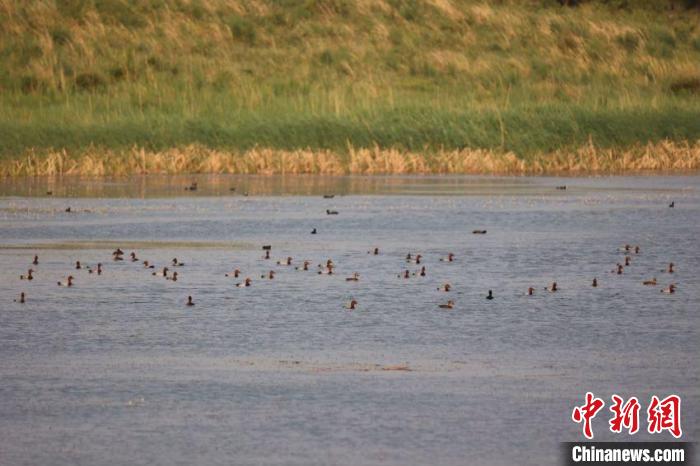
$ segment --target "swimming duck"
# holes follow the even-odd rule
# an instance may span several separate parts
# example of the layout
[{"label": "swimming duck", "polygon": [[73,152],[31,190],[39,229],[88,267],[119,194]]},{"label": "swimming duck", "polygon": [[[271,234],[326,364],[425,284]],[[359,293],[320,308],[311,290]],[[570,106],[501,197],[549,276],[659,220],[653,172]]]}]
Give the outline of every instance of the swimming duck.
[{"label": "swimming duck", "polygon": [[[412,259],[409,257],[408,256],[406,261],[410,263],[414,263],[418,265],[420,264],[422,259],[422,255],[421,254],[417,254],[414,259]],[[410,254],[409,255],[410,257]]]},{"label": "swimming duck", "polygon": [[494,298],[492,291],[493,290],[488,290],[488,295],[486,297],[487,300],[493,300]]},{"label": "swimming duck", "polygon": [[34,270],[32,269],[28,269],[27,275],[20,275],[20,280],[33,280],[33,274]]},{"label": "swimming duck", "polygon": [[39,263],[38,255],[35,255],[32,262],[32,265],[38,265]]},{"label": "swimming duck", "polygon": [[252,282],[250,278],[246,278],[244,282],[235,284],[237,285],[235,286],[240,288],[244,287],[248,287],[251,286],[251,282]]},{"label": "swimming duck", "polygon": [[675,206],[675,201],[673,201],[669,204],[669,208],[674,208]]},{"label": "swimming duck", "polygon": [[74,278],[73,276],[68,276],[67,278],[67,282],[64,284],[60,281],[57,283],[59,287],[60,286],[72,287]]},{"label": "swimming duck", "polygon": [[408,270],[404,270],[406,271],[402,274],[399,274],[398,277],[401,278],[407,279],[410,278],[410,271]]},{"label": "swimming duck", "polygon": [[447,262],[453,262],[454,258],[454,254],[450,252],[446,258],[440,258],[440,261]]},{"label": "swimming duck", "polygon": [[472,233],[475,234],[486,234],[487,232],[487,230],[473,230]]},{"label": "swimming duck", "polygon": [[315,234],[313,235],[317,234],[317,229],[315,228],[313,228],[311,232],[311,234]]},{"label": "swimming duck", "polygon": [[425,266],[422,266],[420,271],[419,275],[423,277],[426,276],[426,270]]},{"label": "swimming duck", "polygon": [[631,258],[630,256],[626,256],[625,259],[625,264],[623,265],[628,266],[630,265]]},{"label": "swimming duck", "polygon": [[235,269],[232,273],[228,274],[230,273],[225,274],[226,277],[233,276],[234,278],[238,278],[240,274],[240,270],[239,269]]},{"label": "swimming duck", "polygon": [[347,277],[346,280],[347,281],[359,281],[359,273],[355,272],[351,277]]},{"label": "swimming duck", "polygon": [[302,263],[304,264],[300,267],[295,267],[295,270],[299,270],[308,271],[309,269],[310,261],[306,260]]},{"label": "swimming duck", "polygon": [[178,273],[176,270],[171,277],[166,277],[167,280],[170,280],[174,282],[177,281],[178,277]]},{"label": "swimming duck", "polygon": [[144,268],[150,269],[154,269],[155,266],[150,264],[149,261],[145,260],[147,261],[143,261]]},{"label": "swimming duck", "polygon": [[75,269],[78,270],[82,269],[82,267],[80,261],[76,261]]},{"label": "swimming duck", "polygon": [[181,267],[185,265],[184,263],[178,261],[177,258],[173,258],[171,262],[173,267]]},{"label": "swimming duck", "polygon": [[196,181],[192,181],[189,187],[185,187],[185,190],[188,191],[197,191],[198,187],[198,185]]},{"label": "swimming duck", "polygon": [[192,296],[188,296],[187,302],[186,305],[189,306],[194,306],[194,304]]},{"label": "swimming duck", "polygon": [[530,296],[534,295],[535,289],[533,287],[529,287],[527,293],[528,296]]},{"label": "swimming duck", "polygon": [[368,251],[368,254],[377,255],[379,255],[379,249],[380,248],[376,247],[371,251]]},{"label": "swimming duck", "polygon": [[123,260],[123,257],[122,257],[124,253],[120,248],[118,248],[112,253],[113,257],[114,262],[115,261],[119,261]]},{"label": "swimming duck", "polygon": [[133,262],[137,262],[139,260],[136,256],[136,253],[132,251],[130,254],[131,261]]},{"label": "swimming duck", "polygon": [[634,249],[635,254],[639,254],[640,252],[640,246],[635,246],[635,251]]},{"label": "swimming duck", "polygon": [[[98,263],[97,266],[97,270],[96,268],[97,275],[101,275],[102,271],[102,267],[101,263]],[[88,266],[89,273],[92,274],[95,272],[90,268]]]},{"label": "swimming duck", "polygon": [[266,278],[271,280],[274,279],[275,272],[271,270],[270,270],[266,276],[265,274],[261,275],[261,278],[264,279]]},{"label": "swimming duck", "polygon": [[563,185],[559,186],[556,186],[556,189],[559,190],[566,190],[567,188],[567,186]]},{"label": "swimming duck", "polygon": [[167,278],[168,274],[167,276],[169,270],[168,267],[164,267],[161,272],[162,273],[158,274],[155,272],[152,273],[153,276],[160,275]]},{"label": "swimming duck", "polygon": [[643,281],[643,285],[652,286],[653,286],[657,285],[657,281],[656,277],[652,278],[654,279],[648,280]]},{"label": "swimming duck", "polygon": [[612,270],[611,273],[615,273],[619,275],[623,274],[623,268],[622,264],[617,263],[619,264],[616,265],[616,269]]},{"label": "swimming duck", "polygon": [[65,211],[67,213],[71,213],[72,211],[71,207],[70,206],[66,208]]},{"label": "swimming duck", "polygon": [[454,303],[452,300],[448,300],[447,303],[443,304],[439,304],[438,307],[444,309],[451,309],[454,307]]},{"label": "swimming duck", "polygon": [[667,273],[674,273],[674,263],[669,263],[667,271]]},{"label": "swimming duck", "polygon": [[358,304],[357,300],[353,299],[352,299],[348,305],[346,305],[346,309],[351,310],[355,310]]},{"label": "swimming duck", "polygon": [[330,199],[334,198],[334,195],[332,194],[327,194],[323,195],[323,198],[326,199]]},{"label": "swimming duck", "polygon": [[676,288],[674,284],[670,284],[667,288],[661,290],[662,294],[663,293],[671,294],[676,292],[675,291]]},{"label": "swimming duck", "polygon": [[439,291],[449,292],[451,289],[451,285],[448,283],[446,283],[436,289]]},{"label": "swimming duck", "polygon": [[558,291],[557,283],[555,282],[554,282],[549,286],[551,287],[547,287],[544,289],[551,292],[555,292]]},{"label": "swimming duck", "polygon": [[338,215],[339,213],[339,212],[335,210],[331,210],[327,209],[326,211],[327,215]]},{"label": "swimming duck", "polygon": [[592,287],[597,287],[598,285],[598,283],[597,278],[594,278],[592,282]]},{"label": "swimming duck", "polygon": [[23,292],[21,292],[19,298],[20,299],[16,299],[13,301],[20,303],[20,304],[24,304],[25,302],[25,293]]},{"label": "swimming duck", "polygon": [[270,251],[269,249],[265,251],[265,255],[264,258],[265,260],[269,260],[270,258]]},{"label": "swimming duck", "polygon": [[287,257],[286,260],[281,261],[277,261],[277,265],[281,265],[290,266],[292,265],[292,257]]},{"label": "swimming duck", "polygon": [[412,260],[412,254],[409,252],[406,257],[406,261],[408,262]]}]

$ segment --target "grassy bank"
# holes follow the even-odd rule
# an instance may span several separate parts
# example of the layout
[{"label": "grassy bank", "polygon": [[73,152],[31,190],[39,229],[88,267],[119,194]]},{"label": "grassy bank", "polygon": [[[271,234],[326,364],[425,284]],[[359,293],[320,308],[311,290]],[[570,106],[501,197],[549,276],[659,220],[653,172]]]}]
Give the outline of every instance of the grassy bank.
[{"label": "grassy bank", "polygon": [[[445,166],[432,162],[442,154],[490,154],[511,157],[534,172],[561,153],[582,154],[594,147],[597,153],[632,154],[653,147],[695,148],[700,137],[700,13],[663,2],[638,2],[632,9],[619,7],[625,2],[590,2],[575,8],[563,8],[553,1],[394,0],[376,1],[311,0],[257,0],[226,2],[219,0],[161,0],[153,3],[124,0],[29,1],[0,0],[0,173],[17,173],[17,159],[41,167],[42,159],[62,152],[71,161],[102,158],[105,172],[116,173],[132,163],[108,163],[140,149],[153,154],[194,153],[191,147],[237,158],[269,149],[274,153],[307,152],[337,155],[345,172],[350,172],[352,153],[366,149],[410,157],[420,153],[430,171],[443,171]],[[467,162],[447,164],[456,172],[476,165]],[[182,170],[200,166],[197,157]],[[680,159],[672,164],[693,165]],[[675,158],[689,153],[681,148]]]}]

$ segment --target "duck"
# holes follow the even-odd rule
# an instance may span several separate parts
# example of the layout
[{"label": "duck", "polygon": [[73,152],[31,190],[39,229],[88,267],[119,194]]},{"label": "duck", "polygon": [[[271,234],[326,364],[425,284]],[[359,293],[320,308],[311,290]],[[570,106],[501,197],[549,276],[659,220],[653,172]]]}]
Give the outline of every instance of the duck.
[{"label": "duck", "polygon": [[554,292],[558,291],[557,283],[555,282],[553,282],[550,286],[545,288],[545,290],[552,292]]},{"label": "duck", "polygon": [[306,260],[302,263],[304,264],[300,267],[295,267],[295,271],[296,270],[308,271],[309,269],[310,261]]},{"label": "duck", "polygon": [[269,260],[271,258],[270,255],[270,251],[268,248],[265,252],[264,260],[265,258],[265,260]]},{"label": "duck", "polygon": [[170,280],[174,282],[177,281],[178,277],[178,273],[176,270],[171,277],[166,277],[167,280]]},{"label": "duck", "polygon": [[406,257],[406,261],[409,262],[412,260],[412,254],[409,252]]},{"label": "duck", "polygon": [[426,276],[426,267],[424,266],[422,266],[420,272],[419,271],[419,276],[423,276],[422,277]]},{"label": "duck", "polygon": [[652,278],[653,279],[643,281],[643,285],[649,286],[653,286],[657,285],[657,281],[656,277]]},{"label": "duck", "polygon": [[186,305],[189,306],[193,306],[196,304],[193,301],[193,300],[192,296],[188,296],[187,302]]},{"label": "duck", "polygon": [[136,255],[136,253],[132,251],[130,254],[131,262],[137,262],[139,260]]},{"label": "duck", "polygon": [[535,289],[533,287],[529,287],[527,291],[527,295],[530,296],[534,295]]},{"label": "duck", "polygon": [[39,264],[39,262],[38,255],[35,255],[32,262],[32,265],[36,265],[35,266]]},{"label": "duck", "polygon": [[20,275],[20,280],[29,280],[29,281],[33,280],[33,274],[34,270],[30,268],[27,272],[27,275]]},{"label": "duck", "polygon": [[80,261],[76,261],[75,268],[77,270],[83,269],[82,268],[81,263]]},{"label": "duck", "polygon": [[66,208],[65,211],[67,213],[71,213],[72,211],[71,207],[70,206]]},{"label": "duck", "polygon": [[196,181],[192,181],[189,187],[185,187],[185,190],[188,191],[197,191],[198,187],[198,185]]},{"label": "duck", "polygon": [[[102,271],[102,264],[98,262],[96,271],[97,275],[101,275]],[[95,272],[90,268],[89,269],[89,273],[92,274]]]},{"label": "duck", "polygon": [[246,278],[243,283],[237,283],[236,286],[237,287],[241,288],[246,287],[250,287],[252,282],[250,278]]},{"label": "duck", "polygon": [[439,291],[450,292],[451,288],[451,285],[448,283],[446,283],[436,289]]},{"label": "duck", "polygon": [[449,253],[447,257],[441,258],[440,257],[440,261],[445,262],[453,262],[454,260],[454,255],[453,253]]},{"label": "duck", "polygon": [[595,276],[592,282],[592,286],[591,284],[592,287],[597,287],[598,285],[597,277],[596,279]]},{"label": "duck", "polygon": [[668,267],[666,271],[668,273],[674,273],[674,263],[669,263]]},{"label": "duck", "polygon": [[623,274],[623,271],[624,269],[622,264],[618,263],[615,269],[611,271],[611,273],[615,273],[619,275]]},{"label": "duck", "polygon": [[291,266],[293,258],[291,257],[287,257],[286,260],[278,261],[277,260],[277,265]]},{"label": "duck", "polygon": [[625,256],[625,262],[624,266],[630,266],[631,261],[631,257],[629,256]]},{"label": "duck", "polygon": [[661,290],[662,293],[671,294],[675,293],[675,290],[676,288],[674,284],[670,284],[667,288]]},{"label": "duck", "polygon": [[25,302],[25,296],[26,296],[24,292],[21,292],[19,298],[20,299],[16,299],[13,301],[21,304],[24,304]]},{"label": "duck", "polygon": [[355,310],[358,304],[358,301],[354,299],[352,299],[346,307],[346,309],[351,310]]},{"label": "duck", "polygon": [[233,276],[234,278],[238,278],[240,274],[241,273],[239,269],[235,269],[233,272],[225,274],[226,277]]},{"label": "duck", "polygon": [[262,279],[264,279],[266,278],[270,280],[274,279],[275,272],[272,270],[270,270],[267,275],[263,274],[261,276]]},{"label": "duck", "polygon": [[326,194],[322,196],[324,197],[322,198],[327,199],[333,199],[335,195],[333,194]]},{"label": "duck", "polygon": [[155,267],[155,266],[150,264],[149,261],[145,260],[146,261],[143,261],[144,268],[150,269],[154,269]]},{"label": "duck", "polygon": [[367,254],[378,255],[379,255],[379,249],[380,248],[376,247],[372,250],[367,252],[369,253]]},{"label": "duck", "polygon": [[173,267],[181,267],[185,265],[183,262],[179,262],[177,258],[173,258],[171,262]]},{"label": "duck", "polygon": [[164,267],[161,272],[160,274],[159,274],[155,272],[152,273],[153,276],[160,275],[167,278],[168,274],[167,276],[169,270],[168,267]]},{"label": "duck", "polygon": [[488,295],[486,297],[487,300],[493,300],[494,298],[492,291],[493,290],[488,290]]},{"label": "duck", "polygon": [[312,236],[313,235],[317,234],[317,229],[315,228],[313,228],[311,232]]},{"label": "duck", "polygon": [[487,233],[487,230],[473,230],[472,233],[475,234],[480,234],[482,235]]},{"label": "duck", "polygon": [[420,264],[422,259],[422,255],[421,254],[417,254],[414,258],[409,257],[410,255],[409,253],[409,256],[407,256],[406,262],[410,263],[414,263],[418,265]]},{"label": "duck", "polygon": [[556,186],[556,189],[559,190],[566,190],[567,188],[567,186],[565,185],[559,185],[561,186]]},{"label": "duck", "polygon": [[669,205],[668,207],[670,208],[674,208],[675,206],[675,201],[672,201]]},{"label": "duck", "polygon": [[119,261],[123,260],[123,257],[122,257],[124,253],[120,248],[117,248],[112,254],[114,262],[115,261]]},{"label": "duck", "polygon": [[410,278],[410,271],[408,270],[404,270],[406,271],[402,274],[399,274],[398,277],[401,278],[407,279]]},{"label": "duck", "polygon": [[337,215],[340,213],[336,210],[331,210],[327,209],[326,212],[327,215]]},{"label": "duck", "polygon": [[60,286],[72,287],[74,278],[71,274],[70,276],[67,277],[67,280],[65,284],[59,281],[57,284]]},{"label": "duck", "polygon": [[355,272],[351,277],[347,277],[346,280],[347,281],[359,281],[359,273]]},{"label": "duck", "polygon": [[454,307],[454,303],[452,300],[448,300],[447,303],[443,304],[439,304],[438,307],[444,309],[451,309]]},{"label": "duck", "polygon": [[639,254],[640,252],[640,246],[636,245],[634,250],[635,254]]}]

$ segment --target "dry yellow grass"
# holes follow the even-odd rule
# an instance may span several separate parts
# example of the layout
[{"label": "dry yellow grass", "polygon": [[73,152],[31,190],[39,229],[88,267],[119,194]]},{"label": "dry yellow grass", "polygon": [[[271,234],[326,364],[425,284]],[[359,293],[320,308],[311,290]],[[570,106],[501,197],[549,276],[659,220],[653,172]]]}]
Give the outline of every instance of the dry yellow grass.
[{"label": "dry yellow grass", "polygon": [[149,151],[139,147],[124,151],[105,150],[93,147],[78,153],[69,153],[65,150],[44,152],[29,151],[18,159],[0,162],[0,177],[81,175],[86,176],[122,176],[138,174],[182,174],[186,173],[273,174],[373,175],[378,174],[486,174],[609,173],[628,173],[648,171],[690,171],[700,169],[700,140],[692,144],[663,141],[622,150],[597,148],[592,143],[575,151],[561,151],[520,158],[513,153],[479,149],[447,150],[426,154],[377,147],[356,149],[351,147],[346,154],[325,150],[283,150],[256,148],[244,152],[226,151],[195,145],[161,151]]}]

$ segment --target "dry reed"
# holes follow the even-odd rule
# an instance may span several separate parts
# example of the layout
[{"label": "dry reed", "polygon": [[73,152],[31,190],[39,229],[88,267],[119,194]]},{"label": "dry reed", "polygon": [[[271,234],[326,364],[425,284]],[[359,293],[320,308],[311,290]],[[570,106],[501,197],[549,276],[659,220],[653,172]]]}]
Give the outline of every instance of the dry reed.
[{"label": "dry reed", "polygon": [[690,171],[700,169],[700,141],[689,143],[663,141],[624,149],[597,148],[592,142],[574,151],[558,151],[521,158],[511,152],[501,152],[483,149],[442,150],[424,154],[389,148],[349,148],[346,154],[325,150],[286,150],[255,148],[242,152],[213,149],[199,145],[192,145],[160,151],[151,151],[141,148],[119,151],[91,147],[79,152],[30,150],[19,158],[0,161],[0,177],[77,175],[86,176],[122,176],[140,174],[174,174],[197,173],[236,174],[321,174],[325,175],[424,174],[506,174],[591,173],[627,173],[649,171]]}]

